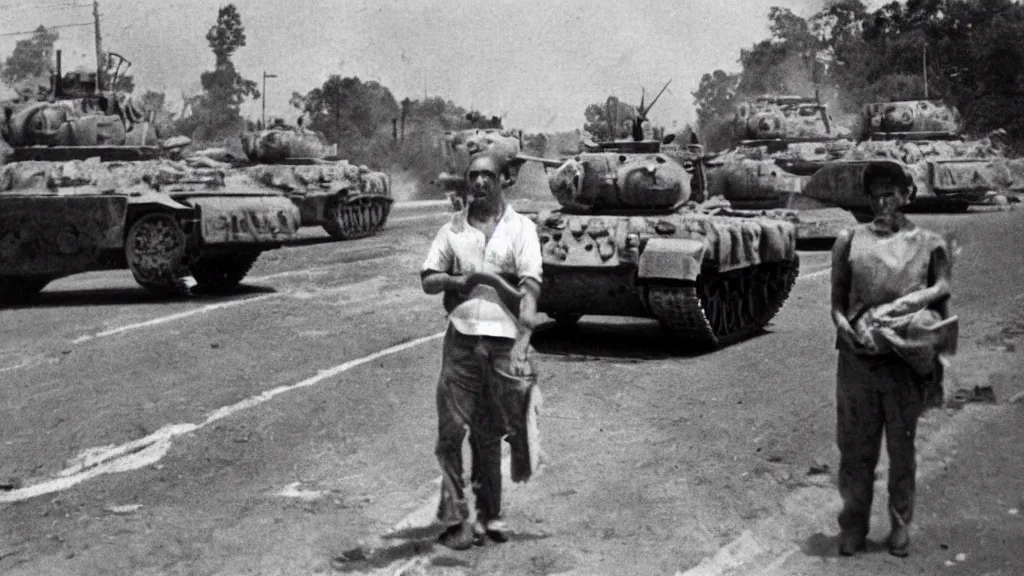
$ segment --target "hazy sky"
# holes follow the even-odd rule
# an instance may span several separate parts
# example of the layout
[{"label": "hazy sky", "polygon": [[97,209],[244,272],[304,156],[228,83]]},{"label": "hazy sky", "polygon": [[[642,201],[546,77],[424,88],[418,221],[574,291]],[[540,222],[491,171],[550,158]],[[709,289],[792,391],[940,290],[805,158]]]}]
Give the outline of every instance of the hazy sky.
[{"label": "hazy sky", "polygon": [[[768,35],[766,17],[770,6],[784,6],[805,17],[820,8],[824,0],[493,0],[489,1],[435,0],[291,0],[283,2],[236,0],[248,41],[233,58],[240,74],[261,83],[263,70],[278,76],[267,81],[267,115],[297,116],[287,103],[292,91],[307,92],[333,74],[376,80],[389,87],[397,99],[439,95],[488,114],[506,114],[506,125],[531,130],[563,130],[581,127],[584,108],[613,94],[636,105],[642,87],[654,92],[670,79],[672,83],[649,117],[656,123],[669,126],[693,119],[692,95],[702,74],[718,68],[737,70],[739,50]],[[204,37],[224,0],[99,0],[104,48],[131,59],[138,90],[152,89],[166,91],[173,102],[180,102],[180,93],[198,93],[200,72],[213,68],[213,56]],[[0,0],[5,16],[0,33],[30,30],[37,26],[92,22],[90,0]],[[60,29],[58,48],[63,49],[65,70],[95,64],[92,26]],[[0,36],[0,55],[7,56],[20,36]],[[260,101],[245,103],[242,113],[254,119],[260,115]]]}]

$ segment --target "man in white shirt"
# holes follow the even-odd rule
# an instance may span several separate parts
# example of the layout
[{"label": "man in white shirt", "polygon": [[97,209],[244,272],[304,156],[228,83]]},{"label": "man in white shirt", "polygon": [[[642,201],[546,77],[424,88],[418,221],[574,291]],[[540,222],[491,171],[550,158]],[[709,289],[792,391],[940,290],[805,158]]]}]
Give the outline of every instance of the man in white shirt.
[{"label": "man in white shirt", "polygon": [[[468,187],[463,209],[439,230],[421,270],[422,289],[429,294],[445,293],[444,303],[450,317],[444,341],[441,372],[437,389],[438,439],[435,451],[443,474],[438,520],[450,526],[439,540],[452,549],[465,549],[487,537],[499,543],[509,539],[501,514],[501,438],[511,431],[508,395],[535,375],[529,355],[529,341],[537,321],[536,310],[542,279],[542,256],[534,222],[512,210],[504,198],[503,185],[508,175],[507,164],[494,155],[482,154],[473,157],[466,174]],[[470,524],[462,468],[462,445],[469,427],[472,462],[471,478],[477,513],[476,523]]]}]

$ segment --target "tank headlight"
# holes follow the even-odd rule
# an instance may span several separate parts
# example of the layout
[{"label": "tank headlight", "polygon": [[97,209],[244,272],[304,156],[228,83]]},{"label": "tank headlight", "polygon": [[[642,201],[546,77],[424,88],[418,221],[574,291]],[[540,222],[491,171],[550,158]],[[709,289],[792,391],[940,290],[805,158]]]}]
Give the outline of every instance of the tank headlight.
[{"label": "tank headlight", "polygon": [[640,243],[640,239],[639,234],[635,233],[631,233],[626,236],[626,242],[625,240],[626,247],[632,248],[633,247],[638,247]]}]

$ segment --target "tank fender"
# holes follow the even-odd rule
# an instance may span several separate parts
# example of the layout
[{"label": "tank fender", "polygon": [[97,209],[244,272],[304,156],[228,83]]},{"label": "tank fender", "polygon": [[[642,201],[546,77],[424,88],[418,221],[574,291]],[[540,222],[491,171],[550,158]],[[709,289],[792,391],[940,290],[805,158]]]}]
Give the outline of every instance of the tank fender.
[{"label": "tank fender", "polygon": [[642,279],[667,279],[685,281],[695,281],[700,274],[707,247],[704,242],[690,239],[650,238],[639,258],[638,277]]},{"label": "tank fender", "polygon": [[136,208],[143,205],[151,205],[155,204],[176,211],[191,212],[195,209],[187,205],[178,202],[165,194],[149,191],[133,192],[129,196],[129,207]]}]

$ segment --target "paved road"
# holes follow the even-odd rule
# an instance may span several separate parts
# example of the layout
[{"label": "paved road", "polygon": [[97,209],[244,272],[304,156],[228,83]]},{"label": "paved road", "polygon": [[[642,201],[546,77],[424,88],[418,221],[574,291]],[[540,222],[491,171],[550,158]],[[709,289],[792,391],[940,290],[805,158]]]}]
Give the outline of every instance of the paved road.
[{"label": "paved road", "polygon": [[[827,314],[828,254],[802,253],[802,275],[786,306],[764,335],[711,354],[692,356],[674,354],[652,322],[585,318],[575,332],[541,330],[534,339],[542,367],[544,468],[533,482],[507,488],[508,516],[518,533],[511,544],[455,553],[432,545],[438,474],[433,455],[433,396],[444,317],[438,298],[422,295],[415,272],[443,214],[420,210],[395,217],[378,237],[337,244],[312,231],[306,245],[263,254],[240,294],[165,302],[150,298],[123,272],[82,275],[53,283],[34,307],[0,311],[0,477],[20,480],[18,489],[0,491],[0,572],[15,574],[331,574],[330,557],[356,549],[369,557],[337,568],[351,573],[462,574],[586,574],[925,573],[948,570],[1013,574],[1024,571],[1013,550],[994,544],[958,563],[955,555],[989,533],[996,539],[1024,535],[1012,498],[1023,493],[1018,464],[1001,460],[992,448],[1008,449],[1023,408],[1000,404],[930,414],[920,436],[922,491],[914,554],[908,562],[873,553],[841,564],[832,555],[836,500],[832,474],[807,475],[815,461],[834,467],[833,333]],[[958,235],[963,250],[955,270],[956,311],[962,316],[961,350],[946,387],[992,384],[1001,400],[1022,389],[1020,290],[1022,211],[952,216],[920,216],[917,221]],[[977,487],[976,465],[995,468],[997,480]],[[965,503],[966,486],[985,494]]]}]

